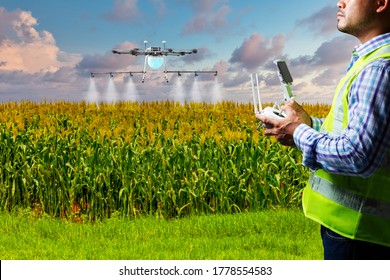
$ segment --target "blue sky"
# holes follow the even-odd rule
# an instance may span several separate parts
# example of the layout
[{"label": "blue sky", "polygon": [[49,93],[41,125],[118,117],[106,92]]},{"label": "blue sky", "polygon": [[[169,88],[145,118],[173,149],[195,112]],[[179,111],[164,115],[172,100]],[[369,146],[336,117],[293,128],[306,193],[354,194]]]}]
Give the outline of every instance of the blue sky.
[{"label": "blue sky", "polygon": [[[272,61],[276,59],[285,59],[294,79],[293,90],[300,102],[331,102],[336,84],[345,71],[352,48],[358,43],[355,38],[338,32],[336,28],[337,2],[332,0],[315,1],[305,0],[276,2],[272,0],[251,1],[207,0],[194,1],[165,0],[61,1],[39,0],[3,0],[0,4],[0,101],[39,100],[64,100],[77,101],[90,98],[91,82],[88,75],[92,71],[121,71],[142,70],[143,58],[111,54],[113,48],[129,49],[137,46],[143,48],[143,41],[148,40],[150,45],[160,46],[164,39],[169,47],[175,49],[198,49],[197,55],[169,59],[167,68],[177,70],[217,70],[219,74],[217,78],[201,76],[196,82],[192,76],[182,77],[180,91],[190,92],[196,83],[204,101],[208,101],[218,86],[218,99],[245,102],[251,102],[251,88],[248,77],[252,73],[258,73],[264,102],[282,98],[282,92]],[[174,99],[177,86],[172,76],[172,83],[165,85],[162,73],[150,73],[145,84],[140,84],[140,78],[134,78],[132,82],[136,88],[137,100],[151,100]],[[126,77],[118,77],[113,80],[115,90],[122,100],[128,94]],[[107,78],[100,78],[94,81],[99,96],[107,95],[111,89]]]}]

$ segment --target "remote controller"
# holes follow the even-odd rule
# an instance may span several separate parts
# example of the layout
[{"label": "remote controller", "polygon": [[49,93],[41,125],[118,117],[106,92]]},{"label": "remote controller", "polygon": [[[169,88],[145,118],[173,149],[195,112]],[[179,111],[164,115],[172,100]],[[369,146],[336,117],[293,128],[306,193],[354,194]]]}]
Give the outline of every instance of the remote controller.
[{"label": "remote controller", "polygon": [[[260,114],[270,118],[282,119],[286,117],[286,115],[280,107],[279,102],[275,102],[274,107],[267,107],[263,109],[262,107],[259,89],[258,76],[256,73],[257,96],[256,96],[254,84],[253,75],[251,75],[252,91],[253,98],[254,104],[254,110],[255,114]],[[274,62],[277,67],[277,73],[281,84],[282,84],[284,91],[284,102],[288,102],[290,100],[294,98],[291,89],[290,85],[292,84],[293,80],[291,75],[286,64],[284,60],[275,60]],[[261,123],[260,124],[257,129],[259,130],[265,124]]]}]

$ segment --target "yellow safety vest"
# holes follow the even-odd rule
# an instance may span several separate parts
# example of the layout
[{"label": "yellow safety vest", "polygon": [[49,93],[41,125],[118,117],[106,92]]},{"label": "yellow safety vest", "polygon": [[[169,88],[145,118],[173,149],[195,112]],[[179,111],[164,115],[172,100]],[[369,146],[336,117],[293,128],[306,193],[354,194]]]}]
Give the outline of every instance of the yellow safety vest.
[{"label": "yellow safety vest", "polygon": [[[372,242],[390,247],[390,150],[387,158],[379,170],[367,178],[356,176],[347,176],[329,173],[323,170],[318,170],[311,174],[310,180],[304,190],[303,197],[303,208],[306,217],[312,219],[339,234],[348,238]],[[380,58],[390,58],[390,45],[385,45],[371,53],[358,59],[338,85],[331,109],[321,128],[321,132],[331,135],[341,135],[343,130],[348,124],[348,95],[352,83],[365,66]]]}]

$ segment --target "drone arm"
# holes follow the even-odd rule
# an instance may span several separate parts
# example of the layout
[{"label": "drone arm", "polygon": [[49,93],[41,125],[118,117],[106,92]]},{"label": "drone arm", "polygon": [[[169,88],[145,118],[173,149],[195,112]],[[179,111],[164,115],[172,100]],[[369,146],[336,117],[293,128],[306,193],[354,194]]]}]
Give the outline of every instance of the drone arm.
[{"label": "drone arm", "polygon": [[191,54],[195,54],[197,53],[197,49],[194,49],[190,51],[182,50],[178,51],[170,50],[168,53],[167,51],[167,55],[184,56],[182,55]]},{"label": "drone arm", "polygon": [[126,54],[135,56],[142,55],[146,55],[146,52],[144,51],[142,51],[138,49],[133,49],[129,51],[124,51],[112,50],[112,53],[117,54]]},{"label": "drone arm", "polygon": [[117,54],[131,54],[131,52],[129,51],[124,51],[112,50],[112,53]]}]

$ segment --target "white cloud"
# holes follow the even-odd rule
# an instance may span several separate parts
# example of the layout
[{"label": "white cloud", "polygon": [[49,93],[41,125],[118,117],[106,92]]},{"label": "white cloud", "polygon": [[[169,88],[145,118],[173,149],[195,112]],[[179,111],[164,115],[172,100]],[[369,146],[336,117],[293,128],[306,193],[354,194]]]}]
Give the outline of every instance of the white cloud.
[{"label": "white cloud", "polygon": [[321,36],[328,36],[333,34],[337,31],[336,27],[337,23],[336,19],[337,9],[336,5],[332,6],[327,6],[321,9],[310,16],[304,19],[296,21],[299,28],[306,28],[310,32],[316,35]]},{"label": "white cloud", "polygon": [[150,0],[151,4],[155,7],[155,12],[156,10],[157,15],[162,16],[163,16],[167,13],[167,9],[166,4],[164,0]]},{"label": "white cloud", "polygon": [[61,51],[57,45],[53,35],[49,32],[45,30],[40,31],[35,28],[38,24],[38,20],[32,16],[31,12],[23,11],[19,9],[9,12],[0,7],[0,99],[4,101],[10,100],[50,98],[55,99],[70,93],[75,92],[75,84],[79,83],[77,74],[74,66],[80,61],[81,56],[77,54],[72,54]]},{"label": "white cloud", "polygon": [[64,66],[68,66],[79,59],[78,55],[63,53],[57,46],[53,35],[47,31],[39,31],[34,28],[38,23],[37,19],[32,16],[31,12],[16,10],[12,12],[8,12],[4,9],[0,7],[0,19],[2,36],[0,42],[0,58],[1,56],[0,70],[15,71],[21,71],[32,74],[39,72],[55,72]]},{"label": "white cloud", "polygon": [[226,30],[228,26],[228,21],[227,17],[232,13],[232,8],[226,4],[226,0],[200,0],[196,1],[190,1],[194,11],[194,15],[189,20],[184,27],[181,34],[190,34],[205,33],[220,34],[222,30]]},{"label": "white cloud", "polygon": [[230,58],[229,62],[233,63],[237,63],[243,67],[250,70],[255,69],[261,66],[265,63],[270,59],[273,59],[281,53],[284,47],[285,37],[283,34],[279,34],[270,39],[264,38],[261,34],[255,33],[249,38],[244,41],[241,46],[234,51],[231,58]]},{"label": "white cloud", "polygon": [[113,8],[111,11],[103,15],[104,18],[110,21],[117,22],[133,22],[137,20],[139,16],[140,12],[137,6],[137,4],[138,0],[115,0]]}]

